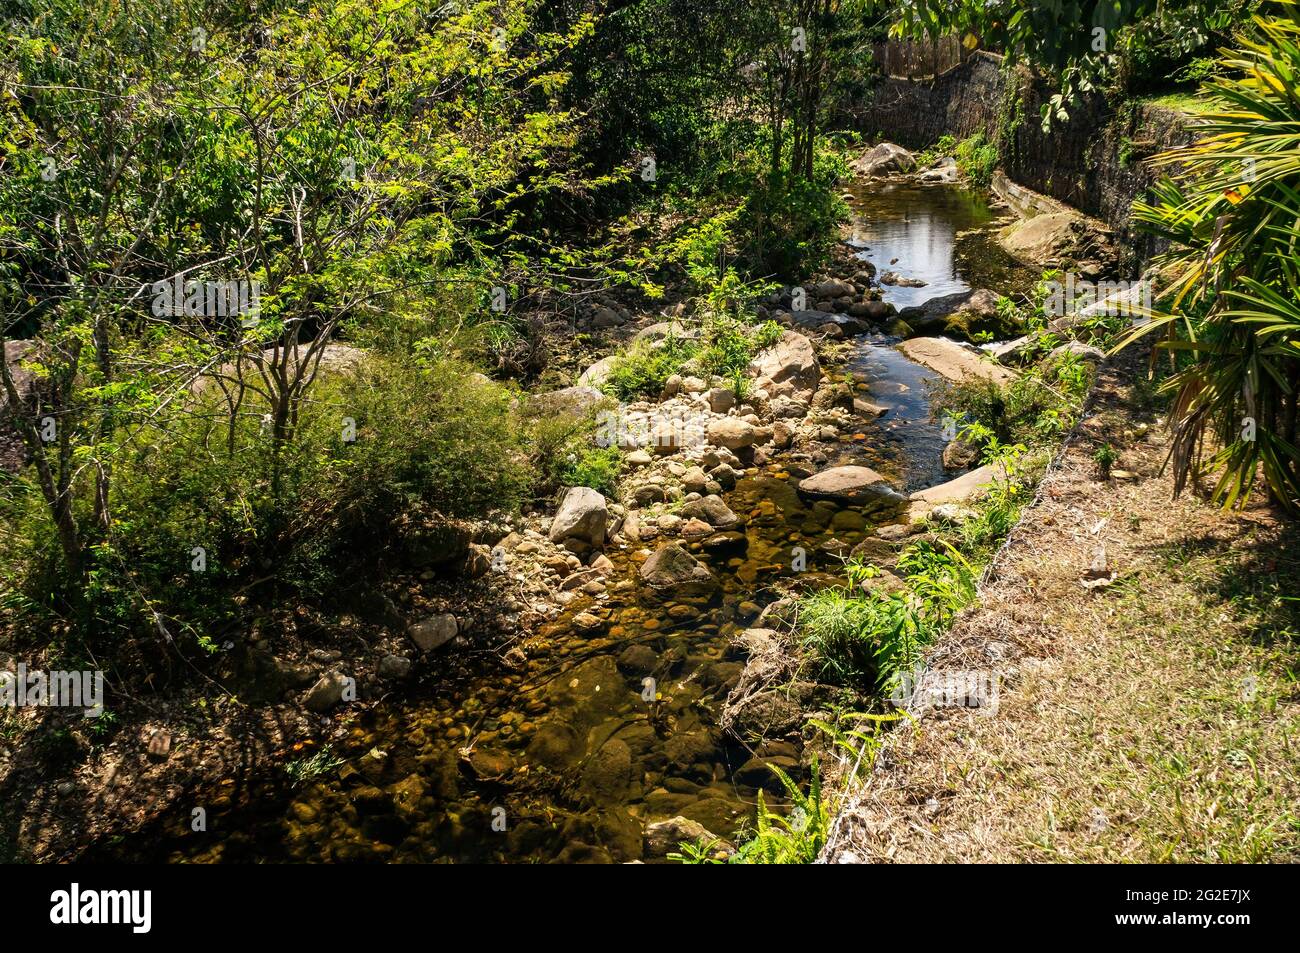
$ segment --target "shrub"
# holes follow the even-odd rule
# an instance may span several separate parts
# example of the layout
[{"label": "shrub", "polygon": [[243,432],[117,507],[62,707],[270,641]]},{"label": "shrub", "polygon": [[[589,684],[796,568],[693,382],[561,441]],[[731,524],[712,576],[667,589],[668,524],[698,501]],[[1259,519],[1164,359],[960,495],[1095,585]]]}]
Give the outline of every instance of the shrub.
[{"label": "shrub", "polygon": [[560,486],[579,486],[592,488],[607,496],[616,496],[617,483],[624,467],[624,454],[616,447],[594,447],[581,445],[572,448],[560,463],[556,480]]},{"label": "shrub", "polygon": [[1272,499],[1292,512],[1300,511],[1300,319],[1296,241],[1300,220],[1300,6],[1287,0],[1272,5],[1218,60],[1220,75],[1203,85],[1200,95],[1216,102],[1197,119],[1198,141],[1155,158],[1154,163],[1176,168],[1177,177],[1157,184],[1150,202],[1134,203],[1134,220],[1172,245],[1158,260],[1170,276],[1166,307],[1146,325],[1132,329],[1124,344],[1146,334],[1159,334],[1155,347],[1183,363],[1161,389],[1176,394],[1169,420],[1174,435],[1170,459],[1177,494],[1207,471],[1218,474],[1211,495],[1224,506],[1245,505],[1261,472]]},{"label": "shrub", "polygon": [[[91,618],[79,620],[89,646],[112,650],[159,641],[118,638],[121,634],[163,633],[180,648],[215,649],[209,634],[233,627],[246,611],[246,600],[292,592],[330,598],[388,543],[386,531],[415,505],[449,516],[472,516],[517,506],[530,486],[523,429],[510,413],[511,394],[452,360],[421,367],[401,359],[373,356],[351,374],[319,379],[302,408],[295,437],[276,453],[262,426],[260,399],[249,393],[241,414],[231,419],[223,402],[209,392],[188,403],[175,402],[144,426],[118,436],[111,526],[89,557],[85,602]],[[9,539],[3,586],[14,595],[10,604],[63,612],[49,594],[68,584],[39,549],[54,531],[49,520],[34,503],[30,486],[11,486],[4,505],[8,515],[24,515],[20,543]],[[356,442],[344,441],[344,417],[355,421]],[[194,547],[203,548],[203,572],[192,570]],[[279,475],[280,493],[273,492],[273,471]]]},{"label": "shrub", "polygon": [[800,641],[820,666],[821,674],[849,687],[889,691],[898,677],[915,666],[922,648],[951,623],[952,617],[975,597],[975,574],[967,560],[951,545],[923,542],[910,545],[900,556],[897,569],[905,575],[906,591],[901,593],[860,592],[861,583],[880,573],[876,567],[851,559],[846,567],[851,586],[818,591],[800,599],[798,617]]},{"label": "shrub", "polygon": [[974,187],[982,189],[988,188],[999,157],[996,144],[987,141],[982,133],[977,133],[958,144],[955,151],[956,162],[959,170]]},{"label": "shrub", "polygon": [[621,353],[613,363],[601,389],[607,393],[622,400],[633,400],[643,397],[656,397],[662,392],[669,377],[679,372],[683,365],[698,353],[699,343],[670,335],[662,341],[637,343],[630,349]]}]

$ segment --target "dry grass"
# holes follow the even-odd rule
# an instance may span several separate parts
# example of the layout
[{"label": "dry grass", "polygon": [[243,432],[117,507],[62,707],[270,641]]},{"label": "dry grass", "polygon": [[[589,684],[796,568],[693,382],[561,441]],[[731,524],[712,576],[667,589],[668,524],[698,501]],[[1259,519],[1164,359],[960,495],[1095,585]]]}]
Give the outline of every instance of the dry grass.
[{"label": "dry grass", "polygon": [[[1235,862],[1300,860],[1300,703],[1295,671],[1300,612],[1300,528],[1279,521],[1261,502],[1243,514],[1226,514],[1191,497],[1171,502],[1171,481],[1156,475],[1165,451],[1160,439],[1133,434],[1139,403],[1110,370],[1099,384],[1097,411],[1047,483],[982,596],[982,606],[967,613],[933,651],[929,665],[938,669],[994,669],[1005,677],[995,715],[964,708],[931,711],[914,727],[895,729],[872,776],[851,794],[826,850],[830,861],[959,862]],[[1139,474],[1134,481],[1100,482],[1091,455],[1103,440],[1124,448],[1118,467]],[[1079,582],[1103,546],[1115,582],[1089,591]]]}]

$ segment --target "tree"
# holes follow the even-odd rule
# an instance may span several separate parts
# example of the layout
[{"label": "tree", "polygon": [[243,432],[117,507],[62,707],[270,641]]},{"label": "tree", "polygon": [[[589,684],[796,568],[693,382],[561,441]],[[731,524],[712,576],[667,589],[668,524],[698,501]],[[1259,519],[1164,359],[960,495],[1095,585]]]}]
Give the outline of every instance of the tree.
[{"label": "tree", "polygon": [[1184,359],[1165,387],[1176,395],[1169,419],[1175,434],[1171,457],[1178,491],[1202,471],[1203,455],[1212,436],[1208,468],[1220,474],[1212,495],[1226,506],[1245,503],[1260,468],[1273,499],[1290,510],[1300,509],[1300,443],[1296,433],[1300,402],[1300,68],[1300,9],[1293,0],[1284,0],[1281,15],[1256,18],[1256,31],[1240,35],[1236,47],[1220,57],[1222,76],[1207,83],[1203,92],[1222,102],[1222,107],[1200,116],[1199,140],[1153,160],[1181,171],[1158,187],[1153,202],[1135,204],[1135,218],[1175,245],[1160,261],[1172,274],[1166,309],[1149,324],[1132,330],[1124,344],[1159,330],[1165,334],[1156,349]]}]

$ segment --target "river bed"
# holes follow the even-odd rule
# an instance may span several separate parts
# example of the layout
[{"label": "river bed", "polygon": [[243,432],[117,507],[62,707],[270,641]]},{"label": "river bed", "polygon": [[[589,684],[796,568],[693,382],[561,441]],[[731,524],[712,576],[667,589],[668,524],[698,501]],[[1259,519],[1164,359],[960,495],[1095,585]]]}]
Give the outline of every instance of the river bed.
[{"label": "river bed", "polygon": [[[769,742],[756,749],[720,731],[719,714],[746,661],[734,640],[776,596],[775,581],[811,586],[836,583],[843,551],[873,533],[872,519],[858,508],[803,499],[794,488],[807,465],[778,457],[740,482],[724,499],[741,520],[739,528],[688,545],[719,579],[716,589],[664,601],[639,584],[636,569],[653,544],[610,549],[615,568],[605,597],[579,597],[554,621],[533,634],[509,663],[488,652],[461,677],[423,684],[411,697],[373,706],[353,720],[329,753],[343,764],[295,784],[287,773],[246,789],[205,795],[207,831],[194,832],[188,815],[94,851],[96,859],[194,861],[622,862],[641,858],[644,825],[680,814],[725,837],[751,821],[760,787],[779,805],[779,786],[756,754],[800,777],[799,751],[791,741]],[[975,286],[1011,292],[1026,279],[995,252],[986,230],[998,216],[981,197],[951,187],[873,186],[855,187],[853,242],[867,261],[925,281],[925,288],[885,287],[883,297],[901,307]],[[928,371],[908,361],[883,338],[863,337],[842,369],[887,413],[843,438],[829,464],[860,463],[874,467],[907,492],[943,481],[941,427],[929,419]],[[807,569],[795,573],[796,546],[806,555]],[[315,752],[309,746],[292,755],[302,762]]]}]

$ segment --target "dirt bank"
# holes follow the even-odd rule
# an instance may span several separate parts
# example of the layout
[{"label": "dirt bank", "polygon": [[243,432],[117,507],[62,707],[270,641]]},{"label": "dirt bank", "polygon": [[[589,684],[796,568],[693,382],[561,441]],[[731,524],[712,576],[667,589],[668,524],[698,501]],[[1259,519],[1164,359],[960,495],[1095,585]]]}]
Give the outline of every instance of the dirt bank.
[{"label": "dirt bank", "polygon": [[[1223,513],[1190,496],[1172,502],[1172,481],[1159,473],[1167,444],[1140,380],[1146,368],[1131,356],[1101,372],[1093,411],[1023,519],[980,598],[928,656],[932,670],[993,672],[1001,679],[995,708],[932,708],[914,725],[892,731],[872,776],[851,791],[823,855],[828,862],[1012,862],[1295,861],[1300,853],[1295,807],[1300,795],[1294,752],[1300,721],[1300,696],[1289,673],[1298,618],[1294,590],[1300,571],[1296,530],[1258,501],[1241,514]],[[1123,452],[1110,481],[1100,480],[1093,452],[1106,441]]]}]

